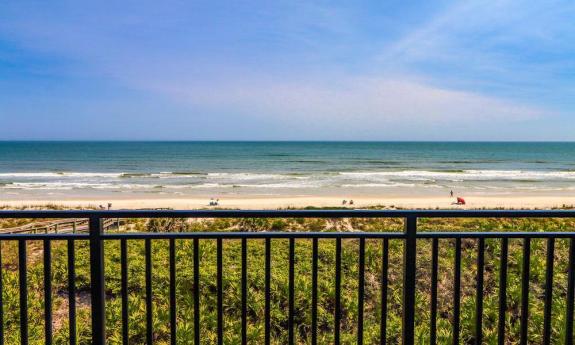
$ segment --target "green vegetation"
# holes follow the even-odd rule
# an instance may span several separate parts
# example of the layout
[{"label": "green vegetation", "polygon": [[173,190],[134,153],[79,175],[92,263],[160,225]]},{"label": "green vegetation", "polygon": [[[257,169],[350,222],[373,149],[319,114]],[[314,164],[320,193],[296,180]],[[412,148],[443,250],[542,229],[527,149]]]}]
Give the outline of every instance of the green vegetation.
[{"label": "green vegetation", "polygon": [[[403,231],[402,219],[217,219],[190,221],[179,219],[160,219],[151,221],[129,219],[127,231],[358,231]],[[571,231],[575,225],[575,219],[422,219],[418,231]],[[241,244],[239,240],[224,240],[224,278],[225,344],[240,343],[241,315],[240,277],[241,271]],[[264,343],[264,240],[248,240],[248,335],[250,344]],[[193,339],[193,241],[177,239],[177,319],[178,343],[189,344]],[[202,343],[209,344],[216,343],[216,240],[200,240],[200,310]],[[154,336],[156,344],[169,344],[169,257],[167,240],[153,240],[152,244],[153,260],[153,296]],[[272,338],[274,344],[285,344],[287,340],[288,256],[288,240],[272,240]],[[296,240],[295,285],[295,318],[297,343],[310,344],[311,306],[311,266],[312,240]],[[366,240],[366,247],[364,340],[366,344],[378,343],[379,338],[382,240]],[[145,324],[144,242],[128,240],[130,337],[132,344],[142,344],[145,340]],[[335,240],[319,240],[319,299],[318,314],[319,344],[333,343]],[[2,276],[5,337],[7,345],[19,343],[18,246],[14,241],[2,241]],[[357,315],[358,240],[342,241],[342,344],[355,344]],[[42,241],[28,241],[29,329],[31,344],[43,344],[43,284]],[[67,243],[63,241],[52,242],[52,275],[55,343],[63,344],[68,342],[67,293]],[[483,323],[484,343],[496,344],[500,240],[487,239],[485,249],[484,318]],[[531,257],[529,343],[542,343],[546,240],[532,240]],[[121,339],[120,260],[119,241],[110,240],[105,243],[107,314],[107,330],[110,343],[119,343]],[[474,336],[477,240],[462,240],[462,257],[461,343],[471,343]],[[438,343],[445,344],[451,340],[452,295],[454,250],[453,240],[440,240],[438,310]],[[388,339],[390,344],[399,344],[401,335],[402,265],[403,244],[401,240],[390,240],[388,308]],[[416,334],[419,344],[429,343],[431,240],[418,240],[417,305]],[[518,343],[521,290],[522,240],[509,240],[508,303],[506,325],[509,345]],[[89,344],[90,330],[89,261],[88,242],[76,241],[76,269],[78,336],[81,344]],[[569,240],[556,240],[553,304],[553,341],[563,344]]]}]

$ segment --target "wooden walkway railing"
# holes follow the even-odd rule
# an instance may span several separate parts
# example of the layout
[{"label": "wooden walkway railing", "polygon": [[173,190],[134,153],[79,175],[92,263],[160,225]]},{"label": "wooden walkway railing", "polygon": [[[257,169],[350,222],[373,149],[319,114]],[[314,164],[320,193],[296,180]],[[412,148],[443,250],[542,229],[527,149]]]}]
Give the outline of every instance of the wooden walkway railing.
[{"label": "wooden walkway railing", "polygon": [[[51,220],[32,222],[21,226],[6,228],[0,228],[0,234],[38,234],[45,233],[43,234],[54,233],[85,233],[89,232],[89,220],[84,218],[74,218],[70,219]],[[114,228],[118,229],[124,222],[123,220],[115,218],[113,219],[107,219],[103,221],[103,227],[105,231]]]}]

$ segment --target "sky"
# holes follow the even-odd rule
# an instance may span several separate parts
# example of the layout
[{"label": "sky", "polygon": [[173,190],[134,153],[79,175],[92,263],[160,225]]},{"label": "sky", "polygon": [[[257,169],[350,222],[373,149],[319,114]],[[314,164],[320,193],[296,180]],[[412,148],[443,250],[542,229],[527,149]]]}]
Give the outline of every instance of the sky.
[{"label": "sky", "polygon": [[0,5],[0,140],[457,140],[516,141],[575,140],[575,1],[540,1],[404,1],[327,1],[301,0],[249,1],[147,0],[105,1],[49,1],[1,0]]}]

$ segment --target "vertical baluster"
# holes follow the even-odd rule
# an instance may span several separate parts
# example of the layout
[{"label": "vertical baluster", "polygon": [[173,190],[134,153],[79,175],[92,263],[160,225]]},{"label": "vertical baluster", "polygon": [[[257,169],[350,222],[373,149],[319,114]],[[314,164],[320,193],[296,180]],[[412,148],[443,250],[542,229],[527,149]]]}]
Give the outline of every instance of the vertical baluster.
[{"label": "vertical baluster", "polygon": [[28,298],[27,285],[27,261],[26,244],[25,240],[18,240],[19,250],[19,279],[20,301],[20,337],[22,345],[28,345],[28,307],[27,302]]},{"label": "vertical baluster", "polygon": [[452,337],[454,345],[459,345],[460,317],[460,300],[461,278],[461,238],[456,238],[455,243],[455,250],[454,273],[454,299],[453,312]]},{"label": "vertical baluster", "polygon": [[340,299],[341,287],[341,239],[339,236],[336,240],[336,251],[335,282],[335,297],[334,324],[334,344],[339,345],[340,343],[340,335],[341,313],[341,303]]},{"label": "vertical baluster", "polygon": [[546,279],[544,317],[544,330],[543,343],[547,345],[551,343],[551,329],[552,307],[553,288],[554,260],[555,239],[550,237],[547,241],[547,249],[546,253],[547,257],[546,262]]},{"label": "vertical baluster", "polygon": [[363,345],[363,332],[364,314],[364,301],[365,279],[365,238],[359,238],[359,245],[358,280],[358,326],[357,341],[358,345]]},{"label": "vertical baluster", "polygon": [[500,266],[499,279],[499,287],[498,320],[498,345],[505,345],[505,318],[507,306],[507,273],[508,251],[508,238],[502,238],[501,241]]},{"label": "vertical baluster", "polygon": [[68,303],[69,311],[68,309],[69,319],[69,335],[70,341],[68,342],[72,345],[75,345],[77,341],[76,330],[76,305],[75,268],[75,253],[74,240],[68,240],[67,243],[68,265]]},{"label": "vertical baluster", "polygon": [[528,331],[529,309],[529,290],[530,268],[530,252],[531,242],[530,238],[525,238],[523,246],[523,262],[521,298],[521,309],[520,332],[520,345],[527,345],[528,341]]},{"label": "vertical baluster", "polygon": [[271,320],[270,313],[271,307],[270,303],[271,295],[270,297],[271,271],[271,239],[266,237],[265,242],[265,344],[270,345],[271,337]]},{"label": "vertical baluster", "polygon": [[217,327],[218,345],[223,345],[223,330],[224,326],[223,321],[223,247],[222,238],[218,238],[217,241]]},{"label": "vertical baluster", "polygon": [[[170,345],[176,345],[177,336],[176,309],[176,242],[174,238],[170,238],[169,245],[170,243]],[[118,230],[120,227],[120,221],[118,218]]]},{"label": "vertical baluster", "polygon": [[44,271],[44,312],[45,320],[44,318],[45,326],[45,344],[52,345],[52,290],[51,253],[51,243],[48,239],[43,241],[44,251],[43,259]]},{"label": "vertical baluster", "polygon": [[437,337],[437,297],[438,275],[438,239],[434,238],[432,241],[432,257],[431,280],[431,304],[430,327],[430,344],[435,345]]},{"label": "vertical baluster", "polygon": [[194,337],[195,345],[200,345],[200,291],[199,286],[200,282],[199,271],[199,239],[194,237],[193,242],[193,255],[194,275],[193,280],[194,278]]},{"label": "vertical baluster", "polygon": [[570,239],[570,250],[569,259],[568,274],[567,295],[566,318],[566,326],[565,345],[573,345],[573,325],[574,311],[575,289],[575,238]]},{"label": "vertical baluster", "polygon": [[152,262],[151,257],[152,251],[150,238],[145,238],[145,278],[146,300],[146,341],[147,345],[151,345],[153,342],[153,315],[152,292]]},{"label": "vertical baluster", "polygon": [[317,345],[317,315],[318,293],[318,238],[313,238],[312,247],[312,320],[311,341],[312,345]]},{"label": "vertical baluster", "polygon": [[387,310],[388,300],[387,296],[388,294],[388,282],[389,242],[387,238],[384,238],[382,244],[382,261],[381,284],[381,307],[380,330],[380,344],[383,345],[387,344]]},{"label": "vertical baluster", "polygon": [[289,292],[288,301],[288,344],[293,345],[295,340],[294,337],[294,275],[295,253],[295,242],[294,238],[289,238],[289,275],[288,279],[289,281],[288,288]]},{"label": "vertical baluster", "polygon": [[121,283],[122,323],[122,342],[124,345],[128,345],[129,339],[129,322],[128,285],[128,262],[127,243],[127,239],[121,239],[120,243],[121,251]]},{"label": "vertical baluster", "polygon": [[241,318],[241,341],[242,345],[247,345],[247,239],[242,237],[241,244],[242,255],[241,278],[241,307],[242,311]]},{"label": "vertical baluster", "polygon": [[176,301],[176,254],[175,239],[170,237],[169,242],[169,256],[170,278],[169,296],[170,304],[170,345],[176,345],[177,335],[177,323],[176,316],[177,318]]},{"label": "vertical baluster", "polygon": [[478,345],[482,345],[483,335],[482,330],[483,308],[483,296],[484,274],[484,257],[485,241],[482,237],[478,241],[477,264],[477,275],[476,282],[477,280],[476,293],[476,309],[475,332],[475,343]]}]

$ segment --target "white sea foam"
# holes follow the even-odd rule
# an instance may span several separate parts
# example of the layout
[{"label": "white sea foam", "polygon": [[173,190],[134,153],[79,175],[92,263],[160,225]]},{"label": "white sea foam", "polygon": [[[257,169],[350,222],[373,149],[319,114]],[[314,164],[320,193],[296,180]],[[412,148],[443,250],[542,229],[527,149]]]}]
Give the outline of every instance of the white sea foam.
[{"label": "white sea foam", "polygon": [[418,170],[384,170],[386,171],[324,172],[293,173],[283,172],[279,173],[257,172],[161,172],[155,173],[109,172],[16,172],[0,173],[0,190],[70,190],[75,189],[130,190],[147,190],[159,192],[159,189],[183,190],[190,189],[247,188],[271,189],[344,188],[442,188],[455,185],[475,189],[504,189],[509,188],[529,190],[574,190],[575,171],[543,170],[449,170],[442,171]]},{"label": "white sea foam", "polygon": [[570,180],[575,179],[575,171],[543,171],[505,170],[474,170],[448,171],[409,170],[393,171],[327,172],[314,172],[297,174],[283,173],[220,172],[209,173],[179,172],[142,173],[120,172],[116,173],[94,172],[22,172],[0,173],[0,178],[4,179],[35,178],[56,178],[60,179],[79,178],[101,178],[105,179],[122,177],[141,178],[157,177],[170,178],[207,178],[213,180],[229,180],[238,181],[261,180],[304,180],[312,178],[328,179],[332,177],[341,177],[360,180],[367,179],[394,179],[399,178],[413,180],[466,180],[479,179],[483,180],[518,179],[533,179],[544,180],[563,179]]},{"label": "white sea foam", "polygon": [[340,186],[343,188],[412,188],[416,187],[431,188],[443,188],[438,185],[431,185],[408,183],[358,183],[356,184],[344,184]]},{"label": "white sea foam", "polygon": [[12,177],[19,178],[58,178],[75,177],[79,178],[84,177],[91,177],[89,178],[97,177],[112,178],[116,177],[120,177],[123,173],[111,173],[89,172],[15,172],[13,173],[0,173],[0,178],[8,178]]},{"label": "white sea foam", "polygon": [[235,185],[227,184],[229,185],[224,184],[214,183],[201,183],[203,184],[183,185],[165,185],[164,187],[168,189],[204,189],[215,188],[213,189],[220,188],[233,188],[234,186]]},{"label": "white sea foam", "polygon": [[419,180],[440,180],[457,182],[475,180],[537,180],[575,180],[575,172],[571,171],[533,171],[511,170],[472,170],[450,171],[405,170],[405,171],[356,172],[342,172],[341,175],[356,179],[402,179],[418,181]]},{"label": "white sea foam", "polygon": [[234,187],[247,188],[261,188],[263,189],[268,188],[272,189],[281,188],[292,188],[296,189],[303,188],[316,188],[321,187],[324,185],[321,183],[308,184],[302,183],[295,183],[285,182],[283,183],[274,183],[252,184],[235,184]]},{"label": "white sea foam", "polygon": [[273,180],[296,179],[307,179],[311,176],[305,176],[285,174],[256,173],[208,173],[207,175],[208,179],[221,179],[237,181],[263,180]]},{"label": "white sea foam", "polygon": [[11,189],[19,189],[42,190],[60,190],[83,189],[137,189],[154,188],[158,186],[147,184],[122,184],[100,183],[65,182],[14,182],[3,186],[0,188]]}]

